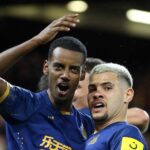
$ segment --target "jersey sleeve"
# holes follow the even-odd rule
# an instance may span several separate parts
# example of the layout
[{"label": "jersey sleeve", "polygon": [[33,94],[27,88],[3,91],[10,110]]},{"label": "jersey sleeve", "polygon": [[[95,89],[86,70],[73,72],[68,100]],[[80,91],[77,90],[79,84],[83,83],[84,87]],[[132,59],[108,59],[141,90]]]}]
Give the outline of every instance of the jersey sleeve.
[{"label": "jersey sleeve", "polygon": [[0,98],[0,103],[2,103],[6,98],[9,94],[10,90],[10,85],[7,81],[7,86],[5,92],[4,93]]},{"label": "jersey sleeve", "polygon": [[141,132],[135,127],[130,126],[128,127],[127,127],[117,132],[114,136],[114,138],[111,144],[111,150],[134,150],[132,149],[141,150],[148,150],[147,144]]},{"label": "jersey sleeve", "polygon": [[91,116],[81,113],[80,113],[82,117],[82,120],[86,129],[86,132],[87,138],[93,133],[94,133],[95,128],[93,120],[91,117]]},{"label": "jersey sleeve", "polygon": [[22,121],[26,119],[33,113],[38,109],[40,102],[39,104],[39,100],[36,94],[30,91],[31,90],[24,89],[20,87],[16,86],[8,85],[8,86],[4,94],[1,98],[2,103],[0,105],[0,111],[1,115],[6,119],[4,120],[10,119],[10,118],[18,120],[22,120]]}]

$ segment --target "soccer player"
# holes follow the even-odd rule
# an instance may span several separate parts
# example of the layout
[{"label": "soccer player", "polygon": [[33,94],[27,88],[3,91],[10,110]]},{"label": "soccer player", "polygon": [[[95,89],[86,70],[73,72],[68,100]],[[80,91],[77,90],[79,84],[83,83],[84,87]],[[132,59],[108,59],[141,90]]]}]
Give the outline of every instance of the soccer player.
[{"label": "soccer player", "polygon": [[[98,58],[96,58],[88,57],[86,61],[86,75],[84,80],[79,82],[79,84],[75,92],[73,104],[80,112],[85,113],[89,115],[91,115],[89,110],[87,98],[88,93],[89,75],[91,71],[96,65],[105,63],[104,61]],[[149,124],[149,117],[148,113],[144,110],[140,108],[136,107],[130,107],[132,108],[128,108],[127,113],[127,121],[131,124],[135,125],[140,129],[142,133],[145,133],[147,131]],[[44,78],[41,78],[41,83],[40,81],[41,88],[43,87],[44,89],[44,85],[46,85],[47,84],[46,79],[46,77],[42,77]],[[43,83],[42,81],[43,79]],[[45,79],[45,83],[44,81]]]},{"label": "soccer player", "polygon": [[142,134],[139,129],[135,126],[128,124],[126,118],[128,106],[132,99],[134,95],[133,84],[133,80],[131,75],[126,67],[118,64],[112,63],[106,63],[95,66],[90,74],[89,87],[88,101],[90,110],[95,123],[96,131],[87,141],[85,150],[128,150],[132,149],[141,150],[148,150],[146,142]]},{"label": "soccer player", "polygon": [[[87,138],[93,133],[94,129],[93,122],[91,118],[85,115],[78,112],[72,105],[72,99],[76,88],[80,80],[83,80],[85,76],[85,63],[87,55],[87,51],[85,46],[82,42],[75,38],[71,36],[65,36],[54,40],[51,44],[49,49],[48,58],[45,62],[44,67],[44,74],[47,75],[49,88],[46,90],[36,93],[24,88],[13,85],[1,78],[0,79],[0,113],[6,121],[6,133],[8,144],[8,150],[38,150],[40,149],[49,150],[53,149],[58,150],[77,150],[85,148],[85,142]],[[70,30],[70,28],[75,26],[78,21],[78,15],[68,15],[54,21],[47,27],[41,32],[30,40],[16,47],[9,49],[0,55],[0,61],[4,58],[6,63],[0,66],[0,72],[5,71],[9,67],[10,59],[13,65],[17,60],[25,55],[31,51],[38,46],[53,39],[59,31],[66,31]]]}]

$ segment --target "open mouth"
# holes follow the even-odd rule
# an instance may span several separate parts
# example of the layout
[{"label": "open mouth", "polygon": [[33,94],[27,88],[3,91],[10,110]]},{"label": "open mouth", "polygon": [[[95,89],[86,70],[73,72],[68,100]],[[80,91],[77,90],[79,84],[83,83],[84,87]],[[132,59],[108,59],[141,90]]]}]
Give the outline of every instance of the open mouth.
[{"label": "open mouth", "polygon": [[95,105],[94,104],[94,108],[99,108],[104,107],[104,104],[100,103],[99,103]]},{"label": "open mouth", "polygon": [[68,84],[64,83],[60,83],[56,86],[58,87],[58,92],[59,96],[63,96],[67,95],[68,91],[69,91],[69,87]]},{"label": "open mouth", "polygon": [[100,102],[95,102],[94,104],[93,102],[92,109],[95,111],[101,111],[103,107],[104,108],[105,107],[104,103]]}]

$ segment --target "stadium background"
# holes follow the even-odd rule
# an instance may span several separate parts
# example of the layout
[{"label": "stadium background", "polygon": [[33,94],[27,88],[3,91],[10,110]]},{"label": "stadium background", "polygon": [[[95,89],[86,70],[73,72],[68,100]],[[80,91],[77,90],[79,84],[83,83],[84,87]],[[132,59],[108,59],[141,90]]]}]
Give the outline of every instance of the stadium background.
[{"label": "stadium background", "polygon": [[[98,57],[106,61],[120,63],[128,67],[132,74],[134,79],[135,96],[131,105],[139,107],[146,110],[150,115],[150,91],[149,87],[150,83],[150,58],[149,54],[150,44],[150,25],[141,23],[137,23],[127,20],[126,15],[127,10],[133,8],[147,11],[150,10],[150,2],[146,0],[139,0],[135,1],[127,0],[111,0],[107,1],[85,0],[88,4],[88,8],[86,12],[80,14],[80,22],[77,28],[73,29],[67,33],[60,33],[57,37],[64,35],[71,35],[76,37],[85,43],[88,49],[88,56],[93,57]],[[66,9],[67,0],[19,0],[6,0],[4,1],[0,1],[0,52],[8,48],[16,45],[32,37],[49,24],[52,20],[70,12]],[[46,57],[49,46],[49,43],[38,48],[32,54],[28,55],[3,75],[7,80],[14,84],[19,85],[32,90],[37,91],[37,84],[39,79],[42,74],[42,69],[43,61]],[[150,140],[150,128],[144,135],[149,142]]]}]

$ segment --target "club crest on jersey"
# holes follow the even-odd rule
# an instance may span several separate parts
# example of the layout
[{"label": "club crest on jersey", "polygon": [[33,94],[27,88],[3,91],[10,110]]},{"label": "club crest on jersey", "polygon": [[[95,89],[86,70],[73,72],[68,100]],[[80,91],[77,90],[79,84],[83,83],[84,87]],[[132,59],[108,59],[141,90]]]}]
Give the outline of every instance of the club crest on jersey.
[{"label": "club crest on jersey", "polygon": [[95,136],[89,143],[90,144],[94,144],[97,140],[99,136],[100,135]]}]

